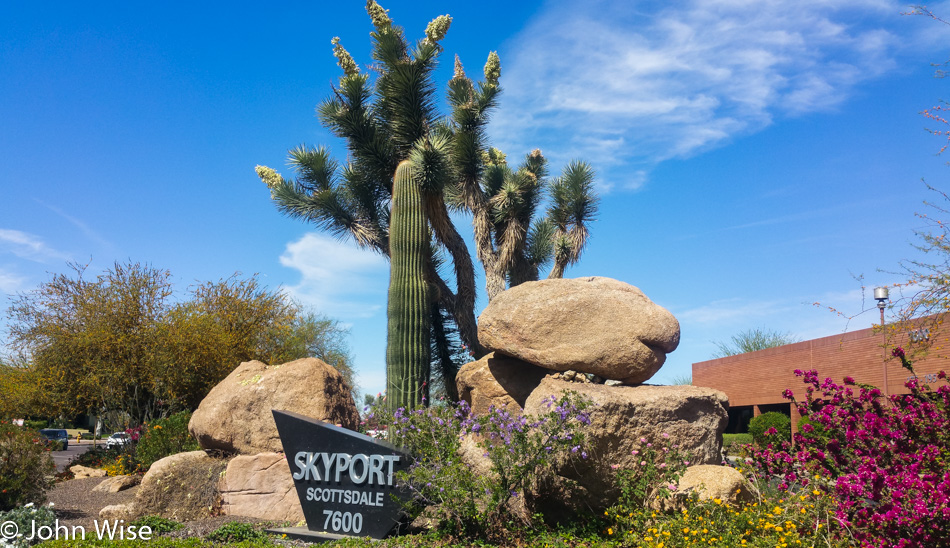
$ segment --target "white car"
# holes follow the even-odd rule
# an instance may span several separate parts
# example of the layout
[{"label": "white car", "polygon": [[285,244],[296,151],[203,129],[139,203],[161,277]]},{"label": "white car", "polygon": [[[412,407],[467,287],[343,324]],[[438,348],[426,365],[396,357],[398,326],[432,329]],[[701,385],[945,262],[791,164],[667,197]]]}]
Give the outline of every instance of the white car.
[{"label": "white car", "polygon": [[129,434],[125,432],[114,432],[106,441],[106,449],[120,448],[131,443],[131,438]]}]

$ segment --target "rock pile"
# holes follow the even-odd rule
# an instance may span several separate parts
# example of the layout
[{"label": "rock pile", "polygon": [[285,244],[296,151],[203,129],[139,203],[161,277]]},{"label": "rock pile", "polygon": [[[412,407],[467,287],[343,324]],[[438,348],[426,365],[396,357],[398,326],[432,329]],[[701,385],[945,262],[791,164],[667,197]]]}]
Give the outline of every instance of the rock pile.
[{"label": "rock pile", "polygon": [[[493,353],[462,367],[457,377],[458,392],[477,415],[494,407],[531,415],[543,413],[546,399],[572,389],[595,402],[586,431],[589,458],[584,465],[560,468],[551,489],[561,485],[579,486],[571,491],[538,493],[553,502],[601,510],[617,499],[616,468],[635,468],[633,449],[645,438],[653,441],[663,435],[696,465],[719,464],[723,430],[726,426],[728,401],[722,392],[700,387],[643,385],[658,371],[679,342],[679,324],[670,312],[652,302],[638,288],[604,277],[527,282],[501,294],[490,303],[479,320],[479,341]],[[193,415],[188,428],[205,451],[174,455],[156,462],[143,479],[133,504],[103,509],[103,516],[129,518],[149,514],[177,517],[213,512],[293,522],[304,518],[270,410],[292,411],[355,430],[360,422],[357,409],[339,372],[320,360],[310,358],[271,366],[255,361],[243,363],[210,392]],[[683,491],[706,489],[714,498],[724,498],[727,492],[747,497],[745,488],[714,470],[703,468],[684,476]],[[475,470],[488,470],[482,454],[469,438],[464,457]],[[149,496],[159,486],[188,496],[169,505],[167,496]]]},{"label": "rock pile", "polygon": [[104,519],[131,519],[147,515],[156,515],[183,520],[200,518],[215,513],[294,522],[302,521],[304,517],[295,489],[289,464],[284,456],[271,411],[275,409],[295,412],[350,429],[358,428],[359,415],[349,387],[336,369],[316,358],[306,358],[278,365],[269,365],[256,361],[242,363],[227,377],[212,389],[192,416],[188,429],[197,439],[202,450],[169,456],[154,463],[144,477],[133,501],[123,505],[105,507],[99,515]]},{"label": "rock pile", "polygon": [[721,464],[722,434],[726,426],[728,401],[724,394],[712,389],[689,386],[660,386],[644,385],[662,366],[668,353],[676,349],[680,335],[679,324],[670,312],[654,303],[636,287],[610,278],[593,277],[576,279],[556,279],[524,283],[500,294],[486,308],[479,319],[479,342],[493,353],[462,367],[456,379],[459,393],[477,415],[493,406],[514,413],[541,414],[544,399],[571,389],[594,401],[590,425],[586,430],[590,457],[583,466],[558,471],[566,480],[579,486],[584,494],[581,503],[595,509],[602,509],[617,499],[616,468],[635,468],[631,452],[643,437],[653,441],[665,434],[695,464]]}]

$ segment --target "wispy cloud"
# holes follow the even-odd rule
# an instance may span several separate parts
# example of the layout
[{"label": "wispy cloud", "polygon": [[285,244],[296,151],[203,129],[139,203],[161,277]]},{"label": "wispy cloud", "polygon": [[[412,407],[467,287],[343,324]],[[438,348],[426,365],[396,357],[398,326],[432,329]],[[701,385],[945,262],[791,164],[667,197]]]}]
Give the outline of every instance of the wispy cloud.
[{"label": "wispy cloud", "polygon": [[614,166],[623,166],[623,173],[633,173],[627,182],[619,169],[609,175],[609,188],[639,189],[652,165],[670,158],[687,156],[726,143],[735,136],[756,132],[771,124],[776,117],[808,113],[836,107],[847,101],[857,85],[893,70],[908,27],[923,28],[898,15],[904,6],[888,0],[856,0],[848,3],[817,0],[692,0],[678,3],[612,2],[603,0],[587,2],[554,2],[505,48],[509,53],[503,60],[505,94],[493,130],[500,145],[514,152],[523,146],[539,146],[558,164],[578,155],[610,170]]},{"label": "wispy cloud", "polygon": [[26,277],[20,276],[1,267],[0,268],[0,293],[12,294],[23,289],[26,281]]},{"label": "wispy cloud", "polygon": [[52,248],[44,242],[42,238],[36,235],[13,229],[0,229],[0,250],[14,255],[19,258],[41,263],[56,262],[71,259],[68,255]]},{"label": "wispy cloud", "polygon": [[742,330],[753,328],[762,328],[788,332],[803,339],[817,338],[868,327],[877,321],[878,313],[870,291],[860,279],[855,279],[854,288],[845,291],[827,292],[820,295],[796,295],[781,299],[767,300],[753,300],[741,298],[718,300],[694,308],[673,312],[684,326],[684,330],[707,340],[724,340]]},{"label": "wispy cloud", "polygon": [[39,200],[36,201],[55,213],[79,229],[82,234],[88,239],[96,243],[107,250],[113,250],[115,245],[93,229],[85,222],[55,206],[46,203]]},{"label": "wispy cloud", "polygon": [[724,323],[741,322],[757,322],[764,318],[777,315],[788,310],[789,304],[776,301],[750,301],[743,299],[729,299],[711,302],[705,305],[676,313],[677,319],[695,324],[701,324],[720,325]]},{"label": "wispy cloud", "polygon": [[338,319],[354,319],[371,317],[385,307],[388,279],[388,263],[384,258],[372,252],[358,249],[351,244],[344,243],[323,235],[308,233],[298,240],[288,244],[280,259],[282,265],[299,271],[301,275],[300,283],[287,287],[290,294],[304,303],[312,306],[319,312]]}]

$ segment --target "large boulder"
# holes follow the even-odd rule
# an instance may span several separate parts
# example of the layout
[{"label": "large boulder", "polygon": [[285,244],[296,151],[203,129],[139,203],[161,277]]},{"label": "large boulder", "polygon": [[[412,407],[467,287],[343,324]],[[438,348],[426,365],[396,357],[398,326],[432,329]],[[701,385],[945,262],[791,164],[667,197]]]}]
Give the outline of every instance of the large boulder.
[{"label": "large boulder", "polygon": [[479,342],[488,349],[555,371],[572,370],[632,384],[645,382],[657,372],[665,361],[666,355],[678,346],[680,331],[678,322],[670,312],[654,303],[636,287],[610,278],[588,277],[575,279],[553,279],[523,283],[500,294],[490,302],[479,318],[478,327]]},{"label": "large boulder", "polygon": [[231,454],[254,454],[266,452],[280,452],[282,448],[271,411],[275,409],[293,412],[351,429],[356,429],[359,423],[359,416],[349,387],[336,369],[316,358],[305,358],[279,365],[268,365],[258,361],[244,362],[210,391],[194,413],[189,424],[189,429],[204,449],[221,451]]},{"label": "large boulder", "polygon": [[456,383],[460,399],[469,403],[474,414],[484,414],[493,406],[498,409],[504,409],[513,414],[521,414],[526,399],[550,371],[508,356],[491,353],[476,361],[466,364],[459,371],[456,377]]},{"label": "large boulder", "polygon": [[268,520],[298,522],[305,519],[293,481],[291,471],[286,458],[283,454],[271,453],[262,453],[253,456],[243,455],[234,458],[228,463],[226,471],[219,484],[222,513]]},{"label": "large boulder", "polygon": [[220,503],[218,492],[218,484],[221,473],[225,470],[226,462],[209,456],[202,450],[175,454],[156,461],[143,476],[133,505],[129,510],[133,516],[155,515],[179,521],[187,521],[203,519],[217,514]]},{"label": "large boulder", "polygon": [[614,502],[619,494],[616,479],[616,469],[636,469],[641,458],[631,452],[641,449],[643,444],[660,440],[671,446],[676,445],[691,464],[721,464],[722,434],[728,422],[727,410],[728,402],[725,394],[714,389],[688,386],[613,386],[573,383],[546,377],[527,399],[524,406],[525,415],[539,415],[548,411],[549,397],[571,390],[591,399],[595,405],[589,410],[591,423],[584,430],[587,440],[588,459],[579,466],[564,466],[557,472],[567,479],[574,480],[591,495],[585,505],[596,510],[602,510]]}]

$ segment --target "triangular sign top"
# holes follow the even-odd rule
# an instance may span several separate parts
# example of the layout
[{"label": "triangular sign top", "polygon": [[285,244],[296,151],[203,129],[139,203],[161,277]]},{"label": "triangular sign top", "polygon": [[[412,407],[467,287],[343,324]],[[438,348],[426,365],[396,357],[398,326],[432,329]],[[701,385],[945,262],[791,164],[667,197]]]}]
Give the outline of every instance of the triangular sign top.
[{"label": "triangular sign top", "polygon": [[309,530],[382,539],[397,525],[402,514],[403,501],[408,500],[408,492],[396,485],[395,472],[406,469],[412,463],[409,454],[393,445],[365,435],[291,412],[272,410],[273,415]]}]

